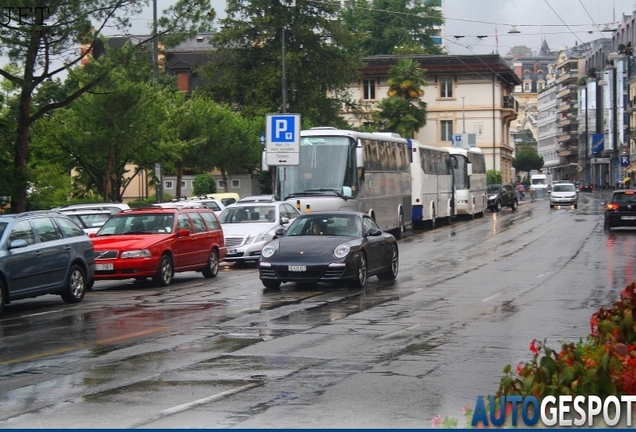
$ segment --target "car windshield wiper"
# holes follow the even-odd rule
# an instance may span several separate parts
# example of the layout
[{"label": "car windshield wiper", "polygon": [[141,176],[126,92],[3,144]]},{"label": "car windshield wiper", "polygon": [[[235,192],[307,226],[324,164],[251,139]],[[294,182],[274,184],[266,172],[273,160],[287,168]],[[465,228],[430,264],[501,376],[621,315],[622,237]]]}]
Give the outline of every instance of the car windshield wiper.
[{"label": "car windshield wiper", "polygon": [[333,193],[342,198],[346,200],[348,198],[342,195],[338,190],[334,189],[325,188],[321,188],[319,189],[311,189],[300,192],[292,193],[286,196],[284,200],[286,200],[289,198],[306,195],[313,195],[320,194],[324,192],[329,192]]}]

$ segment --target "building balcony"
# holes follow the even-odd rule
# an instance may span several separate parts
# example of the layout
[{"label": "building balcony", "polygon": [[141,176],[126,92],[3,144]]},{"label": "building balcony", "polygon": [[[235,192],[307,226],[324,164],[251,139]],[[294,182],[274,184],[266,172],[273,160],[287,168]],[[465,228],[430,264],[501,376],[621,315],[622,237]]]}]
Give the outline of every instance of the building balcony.
[{"label": "building balcony", "polygon": [[574,156],[578,156],[578,147],[576,146],[568,146],[570,147],[565,147],[560,149],[558,152],[558,156],[561,158],[566,158]]},{"label": "building balcony", "polygon": [[557,98],[561,99],[567,96],[574,94],[575,92],[571,85],[567,85],[566,87],[557,92]]},{"label": "building balcony", "polygon": [[573,137],[571,133],[567,132],[568,133],[561,133],[557,135],[556,139],[558,143],[566,143],[572,141]]},{"label": "building balcony", "polygon": [[557,85],[558,84],[569,84],[571,80],[572,82],[576,79],[576,75],[571,72],[565,72],[567,73],[562,73],[556,80]]},{"label": "building balcony", "polygon": [[563,102],[559,104],[557,111],[557,112],[561,113],[565,113],[568,112],[573,109],[573,105],[572,102],[568,101],[563,101]]}]

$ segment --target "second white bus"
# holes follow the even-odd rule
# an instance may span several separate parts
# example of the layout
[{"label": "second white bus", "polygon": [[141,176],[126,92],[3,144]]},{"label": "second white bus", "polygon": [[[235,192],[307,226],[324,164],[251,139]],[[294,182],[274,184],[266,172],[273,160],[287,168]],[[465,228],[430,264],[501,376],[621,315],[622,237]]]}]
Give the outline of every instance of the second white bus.
[{"label": "second white bus", "polygon": [[449,152],[455,190],[455,211],[456,215],[470,218],[483,217],[485,211],[487,207],[487,176],[484,152],[478,147],[463,148],[453,147],[447,147]]},{"label": "second white bus", "polygon": [[450,168],[450,154],[448,148],[444,148],[425,145],[413,140],[412,147],[411,177],[412,181],[412,214],[413,228],[418,229],[424,227],[435,228],[437,220],[448,225],[454,213],[454,189],[453,174]]}]

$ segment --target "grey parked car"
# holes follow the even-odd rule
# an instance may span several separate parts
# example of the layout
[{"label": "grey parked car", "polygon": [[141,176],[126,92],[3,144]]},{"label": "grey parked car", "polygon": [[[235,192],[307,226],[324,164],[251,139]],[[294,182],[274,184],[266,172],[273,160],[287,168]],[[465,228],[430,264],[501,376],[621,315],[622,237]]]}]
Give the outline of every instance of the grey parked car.
[{"label": "grey parked car", "polygon": [[95,257],[92,241],[76,223],[61,213],[50,211],[38,211],[15,214],[0,215],[0,315],[4,305],[14,300],[35,297],[46,294],[59,294],[66,303],[76,303],[82,300],[87,289],[92,286],[95,267]]}]

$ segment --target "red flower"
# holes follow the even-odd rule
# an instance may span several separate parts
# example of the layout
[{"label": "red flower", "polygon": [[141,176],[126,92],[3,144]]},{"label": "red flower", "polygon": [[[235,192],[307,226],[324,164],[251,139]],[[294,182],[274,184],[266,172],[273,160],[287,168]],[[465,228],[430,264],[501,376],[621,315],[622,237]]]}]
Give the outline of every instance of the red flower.
[{"label": "red flower", "polygon": [[524,364],[524,362],[519,362],[517,366],[516,367],[516,371],[517,375],[521,375]]},{"label": "red flower", "polygon": [[529,348],[532,353],[533,353],[536,358],[537,355],[538,357],[539,351],[536,345],[536,340],[533,340],[530,344]]}]

